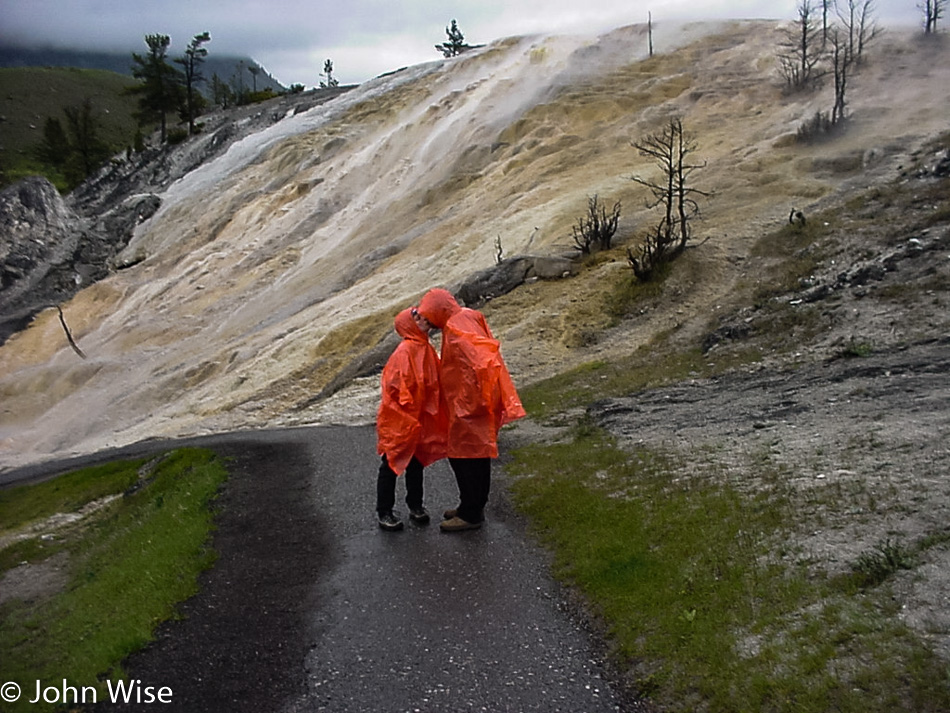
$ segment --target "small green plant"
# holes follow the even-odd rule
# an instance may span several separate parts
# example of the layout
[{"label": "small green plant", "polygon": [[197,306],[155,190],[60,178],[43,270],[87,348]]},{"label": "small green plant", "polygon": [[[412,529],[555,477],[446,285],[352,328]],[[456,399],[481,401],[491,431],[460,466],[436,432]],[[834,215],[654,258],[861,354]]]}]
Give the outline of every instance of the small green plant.
[{"label": "small green plant", "polygon": [[189,136],[187,129],[176,127],[168,130],[166,140],[169,145],[175,145],[183,143]]},{"label": "small green plant", "polygon": [[866,358],[870,356],[873,350],[871,345],[867,342],[858,340],[852,335],[847,345],[837,355],[842,358]]},{"label": "small green plant", "polygon": [[838,127],[832,120],[828,112],[817,111],[812,118],[802,123],[799,127],[796,134],[797,140],[801,143],[813,143],[828,138],[834,134]]},{"label": "small green plant", "polygon": [[912,569],[914,565],[914,558],[908,549],[898,541],[892,542],[890,537],[881,542],[871,551],[862,553],[851,567],[857,578],[860,587],[872,587],[881,584],[889,577],[898,571]]}]

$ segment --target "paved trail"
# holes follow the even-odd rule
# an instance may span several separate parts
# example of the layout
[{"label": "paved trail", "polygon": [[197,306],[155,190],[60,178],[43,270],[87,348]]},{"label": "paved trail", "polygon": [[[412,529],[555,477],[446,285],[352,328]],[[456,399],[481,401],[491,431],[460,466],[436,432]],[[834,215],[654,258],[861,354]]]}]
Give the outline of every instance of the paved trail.
[{"label": "paved trail", "polygon": [[[160,706],[163,711],[212,712],[216,711],[373,713],[486,711],[491,712],[597,713],[638,708],[606,681],[597,647],[546,573],[543,554],[524,537],[519,520],[505,506],[498,466],[487,522],[481,530],[450,534],[438,531],[440,510],[456,505],[455,481],[445,461],[427,470],[426,503],[435,516],[431,525],[392,533],[378,530],[373,512],[377,463],[373,428],[296,429],[193,440],[231,459],[231,479],[219,502],[221,510],[215,544],[221,559],[204,577],[202,591],[183,605],[184,619],[162,625],[157,642],[130,660],[126,671],[143,685],[166,686],[174,690],[173,704]],[[398,483],[397,508],[405,515],[403,482]],[[120,706],[122,710],[153,711],[154,707]]]}]

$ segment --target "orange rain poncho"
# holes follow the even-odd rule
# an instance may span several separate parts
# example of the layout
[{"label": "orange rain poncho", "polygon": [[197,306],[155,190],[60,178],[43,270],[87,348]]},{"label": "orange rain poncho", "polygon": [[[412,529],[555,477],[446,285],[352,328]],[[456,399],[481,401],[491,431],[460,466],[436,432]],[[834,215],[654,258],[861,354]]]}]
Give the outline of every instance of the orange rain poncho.
[{"label": "orange rain poncho", "polygon": [[381,380],[382,392],[381,401],[377,414],[377,453],[386,456],[389,466],[397,475],[401,475],[414,455],[425,467],[446,456],[446,425],[440,397],[439,359],[426,334],[420,330],[411,314],[411,310],[407,309],[398,314],[394,321],[395,331],[403,338],[384,367]]},{"label": "orange rain poncho", "polygon": [[418,312],[431,323],[442,330],[442,393],[448,420],[448,456],[452,458],[497,458],[497,435],[502,425],[526,415],[501,354],[499,342],[494,338],[483,315],[475,310],[461,307],[448,290],[437,288],[428,292],[419,303]]}]

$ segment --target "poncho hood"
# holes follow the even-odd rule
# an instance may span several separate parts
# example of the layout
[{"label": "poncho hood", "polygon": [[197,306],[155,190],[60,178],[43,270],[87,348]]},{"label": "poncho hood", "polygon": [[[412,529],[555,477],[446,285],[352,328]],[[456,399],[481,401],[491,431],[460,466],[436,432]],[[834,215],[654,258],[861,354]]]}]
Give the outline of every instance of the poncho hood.
[{"label": "poncho hood", "polygon": [[412,308],[408,308],[398,313],[394,320],[394,328],[396,332],[400,337],[420,342],[427,342],[429,337],[420,329],[412,315]]},{"label": "poncho hood", "polygon": [[442,330],[450,318],[462,309],[452,294],[447,290],[440,288],[434,288],[425,294],[418,307],[419,313],[433,325]]}]

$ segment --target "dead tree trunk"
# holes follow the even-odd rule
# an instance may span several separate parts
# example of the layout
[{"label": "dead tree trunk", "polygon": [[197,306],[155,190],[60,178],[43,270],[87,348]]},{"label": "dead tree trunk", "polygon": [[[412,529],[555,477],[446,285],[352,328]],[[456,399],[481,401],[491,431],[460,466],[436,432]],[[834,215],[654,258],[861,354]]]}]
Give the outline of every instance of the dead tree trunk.
[{"label": "dead tree trunk", "polygon": [[[819,66],[821,60],[823,40],[819,35],[819,30],[815,27],[814,10],[810,0],[803,0],[798,7],[798,17],[794,26],[786,32],[786,39],[782,42],[778,58],[780,71],[789,90],[809,89],[815,85],[821,77]],[[822,37],[826,31],[822,30]]]},{"label": "dead tree trunk", "polygon": [[684,250],[691,237],[691,221],[699,216],[699,206],[696,200],[697,196],[707,197],[711,194],[690,186],[691,175],[694,171],[707,165],[691,163],[688,157],[697,149],[695,143],[685,131],[680,118],[671,118],[664,130],[633,143],[641,155],[651,158],[664,174],[660,180],[653,181],[637,176],[630,177],[633,181],[649,189],[653,197],[647,208],[661,207],[663,216],[657,226],[647,236],[637,255],[628,249],[628,259],[638,279],[647,280],[661,263],[671,260]]},{"label": "dead tree trunk", "polygon": [[87,358],[86,354],[85,354],[75,341],[67,325],[62,308],[58,304],[56,307],[58,311],[59,319],[68,341],[71,347],[75,352],[79,356],[83,359]]}]

